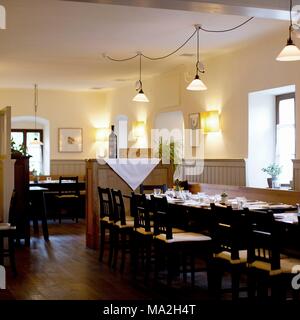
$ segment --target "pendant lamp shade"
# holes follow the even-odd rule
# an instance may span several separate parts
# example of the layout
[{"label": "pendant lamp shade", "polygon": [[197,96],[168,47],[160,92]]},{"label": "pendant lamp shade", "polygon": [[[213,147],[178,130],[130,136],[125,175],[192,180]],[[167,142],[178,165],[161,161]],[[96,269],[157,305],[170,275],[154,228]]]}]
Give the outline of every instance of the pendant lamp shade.
[{"label": "pendant lamp shade", "polygon": [[282,50],[279,54],[276,59],[278,61],[296,61],[300,60],[300,52],[299,48],[295,45],[292,39],[292,28],[293,30],[292,21],[292,0],[290,0],[290,20],[289,33],[289,37],[287,41],[287,44]]},{"label": "pendant lamp shade", "polygon": [[198,75],[196,75],[194,80],[188,85],[186,89],[192,91],[202,91],[207,90],[207,88],[205,84],[201,81]]},{"label": "pendant lamp shade", "polygon": [[145,94],[144,93],[142,89],[140,89],[138,93],[133,99],[133,101],[138,102],[149,102],[149,100]]},{"label": "pendant lamp shade", "polygon": [[292,41],[288,41],[286,46],[285,46],[277,57],[276,60],[279,61],[296,61],[300,60],[300,52],[299,48],[295,45],[291,39],[288,39]]}]

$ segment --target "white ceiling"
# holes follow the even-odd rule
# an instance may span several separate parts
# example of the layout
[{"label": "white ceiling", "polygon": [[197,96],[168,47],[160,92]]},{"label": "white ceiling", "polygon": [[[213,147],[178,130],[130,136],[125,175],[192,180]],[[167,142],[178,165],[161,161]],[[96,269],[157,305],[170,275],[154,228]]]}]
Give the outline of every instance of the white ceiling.
[{"label": "white ceiling", "polygon": [[[89,3],[69,2],[54,0],[1,0],[1,4],[5,6],[7,17],[7,30],[0,30],[0,87],[17,87],[32,88],[33,83],[38,83],[40,88],[84,90],[94,87],[114,87],[121,83],[115,79],[135,81],[138,77],[138,60],[120,63],[108,61],[102,57],[102,52],[118,58],[130,56],[141,50],[147,55],[156,56],[164,55],[179,46],[194,30],[193,24],[200,24],[207,28],[218,29],[228,28],[243,22],[246,18],[241,16],[223,15],[185,11],[97,4]],[[250,23],[238,30],[224,34],[201,33],[201,52],[207,56],[236,48],[248,42],[286,28],[289,24],[285,21],[254,18]],[[183,64],[195,65],[194,57],[181,57],[181,53],[195,53],[196,45],[195,39],[178,53],[170,58],[160,61],[143,63],[143,77],[151,76]]]}]

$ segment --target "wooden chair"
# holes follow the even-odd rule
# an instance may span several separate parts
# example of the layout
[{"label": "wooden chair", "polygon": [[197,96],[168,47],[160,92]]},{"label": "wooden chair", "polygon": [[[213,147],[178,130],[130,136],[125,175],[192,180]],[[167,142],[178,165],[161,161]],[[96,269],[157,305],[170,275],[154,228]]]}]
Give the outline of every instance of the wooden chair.
[{"label": "wooden chair", "polygon": [[[11,268],[14,276],[18,275],[17,274],[16,262],[15,255],[15,248],[16,230],[16,226],[14,225],[14,221],[16,205],[16,195],[15,191],[13,191],[10,203],[9,215],[9,219],[10,223],[0,223],[0,265],[4,265],[4,258],[9,256]],[[8,247],[7,250],[4,246],[4,239],[8,239]]]},{"label": "wooden chair", "polygon": [[[195,259],[200,253],[206,259],[209,257],[211,238],[200,233],[188,232],[182,232],[174,233],[172,225],[172,216],[166,197],[156,197],[152,195],[151,198],[151,204],[154,215],[154,234],[155,256],[155,280],[157,280],[159,271],[163,263],[162,259],[166,257],[167,273],[167,283],[170,287],[172,280],[178,271],[183,273],[184,281],[186,281],[187,271],[190,271],[192,285],[195,281]],[[187,258],[189,258],[189,270],[187,270]]]},{"label": "wooden chair", "polygon": [[[249,298],[252,299],[256,296],[260,299],[268,299],[268,289],[271,288],[271,299],[281,300],[285,299],[286,289],[291,286],[291,280],[300,270],[300,259],[296,257],[281,255],[281,240],[279,226],[276,222],[272,211],[262,212],[253,212],[248,212],[250,229],[247,264],[248,268],[248,276]],[[296,291],[292,287],[292,292],[296,293]],[[298,266],[295,270],[293,269]]]},{"label": "wooden chair", "polygon": [[132,251],[134,220],[130,217],[126,217],[126,215],[122,192],[118,190],[111,189],[111,192],[113,204],[113,210],[114,222],[112,226],[113,234],[113,265],[111,266],[115,269],[117,265],[118,255],[119,249],[121,245],[121,253],[122,251],[121,259],[120,272],[124,272],[126,253],[129,249],[132,257]]},{"label": "wooden chair", "polygon": [[[63,214],[71,214],[74,221],[74,218],[78,222],[79,213],[80,207],[80,193],[78,181],[78,176],[74,177],[70,177],[60,176],[59,181],[59,186],[58,195],[56,195],[57,208],[59,223],[61,223],[62,218]],[[65,185],[66,181],[68,184],[68,186]]]},{"label": "wooden chair", "polygon": [[211,202],[211,215],[212,219],[211,228],[211,233],[213,248],[212,272],[213,284],[213,290],[217,298],[220,298],[222,286],[222,277],[225,272],[230,272],[232,280],[232,285],[231,289],[232,293],[232,299],[235,300],[239,297],[239,288],[241,272],[246,269],[247,255],[247,220],[241,211],[235,212],[233,211],[231,206],[218,206]]},{"label": "wooden chair", "polygon": [[103,259],[104,252],[106,240],[106,231],[109,231],[109,255],[108,262],[111,267],[112,262],[113,252],[113,235],[112,226],[114,222],[114,218],[113,205],[112,201],[111,192],[109,188],[104,188],[98,187],[98,192],[100,204],[100,242],[99,261],[102,261]]},{"label": "wooden chair", "polygon": [[153,192],[154,189],[160,189],[162,193],[165,193],[167,190],[167,186],[166,184],[156,185],[147,185],[141,184],[140,187],[140,194],[142,194],[146,192],[144,191],[149,191]]},{"label": "wooden chair", "polygon": [[131,202],[131,211],[134,218],[134,232],[133,253],[133,257],[134,275],[137,275],[138,264],[141,257],[142,264],[145,268],[145,283],[147,283],[148,278],[151,266],[152,247],[153,233],[153,226],[151,227],[152,222],[150,218],[149,204],[146,198],[145,194],[136,194],[132,191]]}]

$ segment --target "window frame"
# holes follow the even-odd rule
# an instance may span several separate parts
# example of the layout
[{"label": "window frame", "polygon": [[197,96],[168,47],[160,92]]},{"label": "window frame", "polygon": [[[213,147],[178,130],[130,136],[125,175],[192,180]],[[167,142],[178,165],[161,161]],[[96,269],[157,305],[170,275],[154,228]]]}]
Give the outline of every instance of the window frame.
[{"label": "window frame", "polygon": [[[277,156],[276,152],[277,146],[277,141],[278,137],[277,136],[278,134],[277,125],[280,125],[279,120],[279,106],[281,101],[285,100],[294,99],[294,117],[295,137],[295,158],[296,156],[296,97],[295,92],[289,92],[291,93],[287,93],[274,96],[276,101],[275,106],[275,149],[275,160]],[[294,178],[293,176],[292,179]]]},{"label": "window frame", "polygon": [[[30,132],[40,133],[40,141],[43,142],[43,129],[11,129],[11,132],[22,132],[23,134],[23,139],[25,147],[27,148],[27,133]],[[42,149],[43,152],[43,145],[41,145]]]}]

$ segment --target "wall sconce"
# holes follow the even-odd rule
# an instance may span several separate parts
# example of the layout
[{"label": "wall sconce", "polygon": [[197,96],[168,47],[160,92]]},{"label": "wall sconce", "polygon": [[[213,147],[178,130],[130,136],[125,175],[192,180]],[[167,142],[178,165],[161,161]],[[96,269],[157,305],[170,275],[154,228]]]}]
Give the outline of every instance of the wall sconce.
[{"label": "wall sconce", "polygon": [[138,121],[133,123],[133,137],[138,138],[144,137],[145,135],[145,123],[142,121]]},{"label": "wall sconce", "polygon": [[208,111],[202,112],[200,113],[201,123],[201,129],[205,130],[204,131],[204,133],[219,132],[220,130],[220,129],[219,110],[214,110],[212,111]]},{"label": "wall sconce", "polygon": [[97,128],[96,131],[96,140],[97,142],[102,141],[102,142],[107,140],[108,138],[109,133],[109,129],[107,128]]}]

